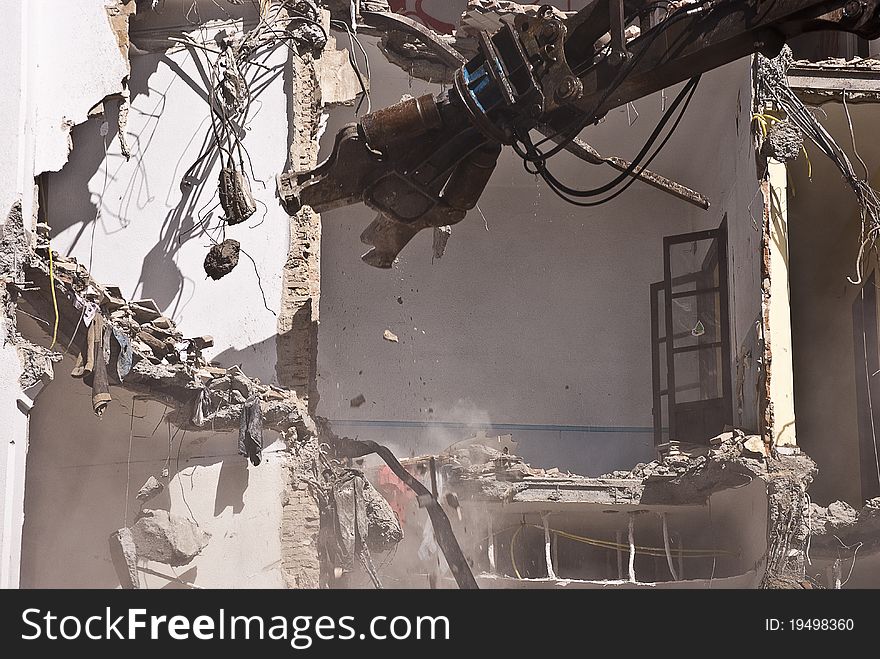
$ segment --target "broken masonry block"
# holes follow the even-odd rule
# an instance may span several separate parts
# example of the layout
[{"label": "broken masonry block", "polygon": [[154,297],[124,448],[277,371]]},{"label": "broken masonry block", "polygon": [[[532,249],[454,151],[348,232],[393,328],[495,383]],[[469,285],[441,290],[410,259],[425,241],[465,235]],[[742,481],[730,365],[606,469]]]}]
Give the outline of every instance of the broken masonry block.
[{"label": "broken masonry block", "polygon": [[138,339],[149,347],[153,354],[158,358],[162,358],[165,354],[166,347],[164,341],[157,338],[148,331],[142,330],[137,335]]},{"label": "broken masonry block", "polygon": [[171,330],[173,326],[171,320],[164,316],[161,316],[151,321],[151,324],[155,327],[162,330]]},{"label": "broken masonry block", "polygon": [[153,299],[144,299],[129,302],[129,308],[137,322],[143,324],[154,320],[162,316],[161,312]]},{"label": "broken masonry block", "polygon": [[135,498],[142,501],[147,501],[161,493],[164,489],[164,484],[159,481],[153,476],[151,475],[137,493]]},{"label": "broken masonry block", "polygon": [[194,337],[185,340],[189,341],[190,345],[193,349],[200,350],[206,349],[214,346],[214,340],[212,336],[206,335],[207,336]]},{"label": "broken masonry block", "polygon": [[249,182],[246,176],[237,170],[223,168],[220,173],[219,188],[219,197],[221,206],[225,213],[225,221],[231,225],[239,224],[249,218],[256,210],[256,205],[252,195]]},{"label": "broken masonry block", "polygon": [[204,531],[191,519],[160,509],[155,510],[144,509],[131,529],[138,556],[150,560],[163,563],[174,567],[186,565],[206,547],[211,535]]},{"label": "broken masonry block", "polygon": [[114,311],[126,306],[125,300],[118,286],[104,286],[100,292],[104,295],[101,301],[102,306],[109,311]]},{"label": "broken masonry block", "polygon": [[123,589],[139,589],[139,582],[137,570],[137,551],[131,530],[127,528],[122,528],[112,533],[108,538],[111,560]]},{"label": "broken masonry block", "polygon": [[204,261],[204,269],[207,275],[213,279],[217,280],[228,274],[237,266],[239,259],[240,243],[233,239],[228,239],[211,247]]}]

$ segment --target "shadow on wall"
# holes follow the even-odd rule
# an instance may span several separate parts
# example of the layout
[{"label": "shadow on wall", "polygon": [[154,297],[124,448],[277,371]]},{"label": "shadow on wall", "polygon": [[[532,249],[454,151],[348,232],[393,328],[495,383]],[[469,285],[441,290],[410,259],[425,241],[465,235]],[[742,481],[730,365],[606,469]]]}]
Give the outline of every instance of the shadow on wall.
[{"label": "shadow on wall", "polygon": [[[213,518],[242,512],[249,481],[248,463],[237,454],[237,434],[189,433],[175,429],[165,421],[166,407],[113,387],[114,398],[101,420],[91,412],[91,389],[68,375],[73,361],[68,358],[56,366],[56,379],[41,391],[31,415],[21,572],[21,587],[73,587],[112,588],[119,585],[109,554],[108,536],[120,527],[133,523],[141,507],[170,510],[208,526],[212,520],[203,517],[213,509]],[[166,485],[164,491],[143,505],[134,495],[150,475]],[[205,473],[218,472],[215,492],[201,485]],[[199,486],[193,482],[198,468]],[[166,468],[170,478],[161,476]]]}]

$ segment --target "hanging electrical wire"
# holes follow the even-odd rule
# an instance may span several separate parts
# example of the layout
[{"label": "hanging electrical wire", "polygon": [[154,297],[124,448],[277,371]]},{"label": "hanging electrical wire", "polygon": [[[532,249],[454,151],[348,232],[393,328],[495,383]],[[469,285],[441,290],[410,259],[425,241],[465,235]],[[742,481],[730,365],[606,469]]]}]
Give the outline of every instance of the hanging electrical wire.
[{"label": "hanging electrical wire", "polygon": [[[787,120],[797,127],[822,153],[832,161],[855,194],[860,210],[861,231],[855,266],[855,276],[848,279],[853,285],[861,285],[863,278],[863,270],[867,252],[876,248],[877,239],[880,235],[880,193],[870,185],[867,179],[868,174],[867,167],[861,162],[865,172],[865,178],[858,175],[853,164],[843,149],[791,88],[788,83],[787,71],[792,62],[791,50],[786,47],[778,57],[772,60],[759,56],[759,89],[766,99],[774,101],[785,114]],[[844,94],[844,108],[856,156],[861,161],[857,152],[851,118]]]}]

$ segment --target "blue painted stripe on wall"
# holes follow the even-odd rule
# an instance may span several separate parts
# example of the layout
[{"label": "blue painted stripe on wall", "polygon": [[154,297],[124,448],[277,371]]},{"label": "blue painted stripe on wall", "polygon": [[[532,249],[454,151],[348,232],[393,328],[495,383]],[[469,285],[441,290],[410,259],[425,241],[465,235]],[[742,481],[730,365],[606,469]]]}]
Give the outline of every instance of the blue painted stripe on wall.
[{"label": "blue painted stripe on wall", "polygon": [[501,431],[543,431],[566,432],[595,433],[653,433],[653,427],[599,426],[585,426],[541,424],[493,423],[487,424],[439,421],[410,421],[388,420],[338,420],[331,420],[332,426],[403,428],[434,428],[457,429],[491,429]]}]

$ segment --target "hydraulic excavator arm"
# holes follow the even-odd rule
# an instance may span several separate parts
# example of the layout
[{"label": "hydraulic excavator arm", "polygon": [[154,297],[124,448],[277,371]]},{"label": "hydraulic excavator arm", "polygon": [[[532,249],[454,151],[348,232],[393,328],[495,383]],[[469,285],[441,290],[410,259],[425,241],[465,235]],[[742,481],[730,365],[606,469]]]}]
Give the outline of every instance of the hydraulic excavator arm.
[{"label": "hydraulic excavator arm", "polygon": [[[610,110],[758,51],[773,57],[789,38],[812,30],[848,31],[868,39],[880,36],[880,0],[686,0],[675,2],[648,0],[596,0],[568,19],[561,19],[551,6],[542,7],[536,16],[514,13],[494,34],[480,33],[478,54],[467,62],[445,44],[435,41],[435,52],[457,71],[452,88],[440,94],[409,99],[367,115],[339,131],[331,156],[313,171],[283,173],[278,180],[280,200],[290,214],[306,204],[319,212],[360,202],[380,212],[360,238],[372,248],[363,258],[370,265],[387,268],[420,229],[456,224],[474,207],[488,182],[503,146],[510,146],[539,173],[548,158],[563,148],[590,162],[617,161],[618,170],[660,187],[670,183],[645,169],[617,159],[605,159],[577,138],[582,129],[598,121]],[[548,151],[539,151],[529,135],[536,130],[556,144]],[[400,17],[374,13],[363,15],[370,23],[406,22]],[[410,30],[431,42],[431,32],[410,24]]]}]

